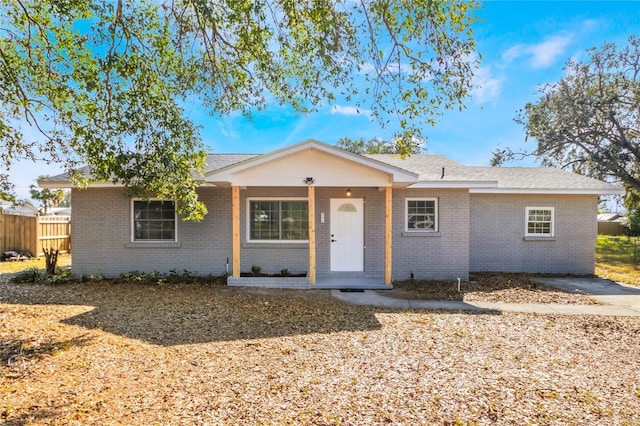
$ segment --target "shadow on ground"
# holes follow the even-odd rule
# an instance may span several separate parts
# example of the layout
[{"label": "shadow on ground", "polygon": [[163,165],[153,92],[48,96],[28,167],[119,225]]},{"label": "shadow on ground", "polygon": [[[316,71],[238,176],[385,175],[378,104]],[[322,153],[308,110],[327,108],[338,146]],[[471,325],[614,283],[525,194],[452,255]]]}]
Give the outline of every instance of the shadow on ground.
[{"label": "shadow on ground", "polygon": [[158,345],[167,346],[219,341],[246,340],[305,334],[376,330],[382,327],[375,314],[398,311],[395,309],[352,305],[341,302],[332,297],[329,291],[317,290],[286,290],[235,288],[194,284],[150,285],[130,283],[95,282],[82,284],[78,283],[53,286],[28,284],[0,284],[0,303],[36,305],[40,304],[89,306],[94,308],[81,314],[64,319],[62,323],[90,329],[96,329]]}]

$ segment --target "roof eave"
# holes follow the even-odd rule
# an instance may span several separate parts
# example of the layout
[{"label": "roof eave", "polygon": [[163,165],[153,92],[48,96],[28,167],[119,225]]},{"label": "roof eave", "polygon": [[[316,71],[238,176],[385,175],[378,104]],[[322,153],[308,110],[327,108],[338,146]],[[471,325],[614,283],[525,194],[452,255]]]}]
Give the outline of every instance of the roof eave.
[{"label": "roof eave", "polygon": [[499,188],[471,188],[469,193],[482,194],[540,194],[563,195],[624,195],[625,193],[624,189],[615,187],[611,188]]},{"label": "roof eave", "polygon": [[415,183],[408,186],[408,188],[412,189],[433,188],[461,188],[465,189],[478,188],[490,188],[488,189],[497,188],[499,181],[483,181],[449,180],[435,180],[433,181],[420,181]]}]

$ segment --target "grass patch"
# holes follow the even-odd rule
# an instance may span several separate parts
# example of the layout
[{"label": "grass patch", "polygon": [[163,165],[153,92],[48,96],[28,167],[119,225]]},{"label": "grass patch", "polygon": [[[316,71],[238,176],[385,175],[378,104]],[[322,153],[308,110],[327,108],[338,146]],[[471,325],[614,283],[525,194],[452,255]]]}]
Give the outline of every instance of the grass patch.
[{"label": "grass patch", "polygon": [[[15,273],[22,272],[28,269],[32,269],[32,268],[45,270],[46,266],[44,257],[36,258],[30,260],[18,261],[10,261],[0,262],[0,273]],[[60,254],[58,258],[57,266],[63,268],[71,265],[71,254]]]},{"label": "grass patch", "polygon": [[[628,240],[626,237],[615,237],[599,235],[597,239],[596,248],[596,266],[595,271],[598,276],[618,282],[640,286],[640,238],[636,237]],[[637,250],[635,260],[634,265],[634,250]]]}]

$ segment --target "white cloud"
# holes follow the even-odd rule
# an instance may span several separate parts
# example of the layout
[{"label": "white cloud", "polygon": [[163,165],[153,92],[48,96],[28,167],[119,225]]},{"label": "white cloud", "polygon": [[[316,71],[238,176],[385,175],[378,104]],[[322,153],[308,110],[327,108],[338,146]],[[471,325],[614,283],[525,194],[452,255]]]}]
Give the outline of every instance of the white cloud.
[{"label": "white cloud", "polygon": [[492,75],[490,66],[482,66],[474,72],[473,87],[471,91],[472,96],[476,102],[483,103],[495,100],[500,96],[504,80],[503,78],[498,78]]},{"label": "white cloud", "polygon": [[222,120],[222,119],[217,121],[218,129],[219,127],[219,132],[224,136],[228,138],[238,139],[239,135],[238,133],[235,129],[233,124],[234,123],[229,120]]},{"label": "white cloud", "polygon": [[362,109],[352,106],[348,106],[334,105],[331,110],[331,115],[337,114],[341,115],[354,116],[363,115],[369,118],[372,112],[371,110]]},{"label": "white cloud", "polygon": [[537,68],[544,68],[554,64],[556,60],[564,55],[573,38],[571,34],[550,36],[541,43],[533,44],[520,44],[512,47],[503,53],[502,57],[506,62],[510,62],[518,58],[523,57],[528,58],[532,67]]},{"label": "white cloud", "polygon": [[537,68],[541,68],[546,67],[554,63],[556,59],[563,55],[571,41],[571,36],[568,35],[564,36],[555,36],[551,37],[545,41],[532,47],[532,65]]}]

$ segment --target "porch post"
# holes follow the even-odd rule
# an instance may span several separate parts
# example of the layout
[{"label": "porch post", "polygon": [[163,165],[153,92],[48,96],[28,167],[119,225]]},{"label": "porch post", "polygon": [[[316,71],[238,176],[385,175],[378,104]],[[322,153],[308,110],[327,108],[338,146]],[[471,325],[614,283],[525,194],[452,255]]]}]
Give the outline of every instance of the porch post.
[{"label": "porch post", "polygon": [[384,266],[385,274],[384,281],[385,285],[391,285],[392,281],[392,186],[387,186],[385,190],[385,268]]},{"label": "porch post", "polygon": [[309,256],[309,281],[311,285],[316,284],[316,243],[315,212],[315,187],[312,185],[308,185],[308,212],[309,240],[308,244],[309,246],[308,250]]},{"label": "porch post", "polygon": [[232,274],[234,278],[240,277],[240,205],[239,186],[232,186],[232,260]]}]

